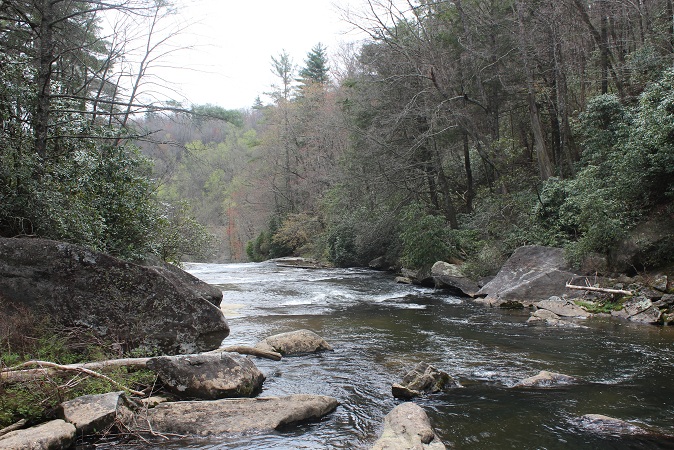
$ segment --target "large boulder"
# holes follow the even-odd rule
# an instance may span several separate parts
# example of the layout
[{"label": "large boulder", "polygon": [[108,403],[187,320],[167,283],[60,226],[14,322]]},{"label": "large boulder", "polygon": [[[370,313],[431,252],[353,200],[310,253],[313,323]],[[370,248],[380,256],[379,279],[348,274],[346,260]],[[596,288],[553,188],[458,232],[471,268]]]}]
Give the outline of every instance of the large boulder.
[{"label": "large boulder", "polygon": [[436,288],[446,289],[460,295],[472,297],[480,290],[477,284],[465,276],[462,271],[460,266],[441,261],[437,261],[431,268],[431,274],[435,283]]},{"label": "large boulder", "polygon": [[85,395],[62,403],[59,408],[59,414],[61,418],[75,426],[77,431],[77,435],[88,435],[105,432],[118,420],[124,421],[126,417],[130,416],[134,407],[121,391],[103,394],[95,395]]},{"label": "large boulder", "polygon": [[578,291],[574,291],[565,287],[566,283],[576,277],[569,265],[564,258],[563,249],[539,246],[525,246],[517,249],[500,270],[497,276],[479,290],[476,295],[484,297],[483,302],[490,305],[498,305],[507,301],[517,301],[527,305],[543,300],[555,295],[563,295],[569,297],[576,297],[580,295]]},{"label": "large boulder", "polygon": [[397,406],[385,417],[384,430],[381,436],[373,445],[372,450],[446,450],[445,446],[435,432],[431,425],[428,417],[423,409],[415,403],[407,402]]},{"label": "large boulder", "polygon": [[58,450],[70,448],[75,440],[76,430],[75,426],[60,419],[58,419],[26,429],[17,430],[0,437],[0,450]]},{"label": "large boulder", "polygon": [[230,331],[219,306],[223,293],[174,266],[141,266],[68,243],[39,239],[0,238],[0,297],[8,309],[27,310],[39,319],[44,316],[68,326],[84,326],[100,335],[109,336],[131,348],[146,348],[168,353],[193,353],[217,348]]},{"label": "large boulder", "polygon": [[324,396],[299,394],[283,397],[274,397],[246,399],[227,399],[208,401],[188,401],[163,403],[147,411],[147,417],[142,416],[137,419],[140,429],[146,429],[148,421],[154,431],[162,433],[172,433],[198,435],[209,435],[229,433],[241,433],[257,431],[269,431],[285,426],[319,419],[333,411],[340,404],[335,398]]},{"label": "large boulder", "polygon": [[230,397],[250,397],[260,391],[265,378],[262,373],[249,358],[237,354],[222,352],[224,353],[172,356],[167,356],[152,358],[147,362],[147,367],[157,373],[160,379],[169,391],[182,398],[218,399]]},{"label": "large boulder", "polygon": [[255,348],[262,350],[279,353],[282,355],[293,355],[320,352],[333,350],[332,346],[325,341],[324,339],[314,332],[309,330],[303,329],[279,334],[268,337],[256,344]]},{"label": "large boulder", "polygon": [[451,388],[460,387],[462,386],[445,372],[438,369],[425,362],[421,362],[413,369],[404,376],[401,383],[392,385],[392,395],[397,398],[410,399],[419,395],[437,393]]}]

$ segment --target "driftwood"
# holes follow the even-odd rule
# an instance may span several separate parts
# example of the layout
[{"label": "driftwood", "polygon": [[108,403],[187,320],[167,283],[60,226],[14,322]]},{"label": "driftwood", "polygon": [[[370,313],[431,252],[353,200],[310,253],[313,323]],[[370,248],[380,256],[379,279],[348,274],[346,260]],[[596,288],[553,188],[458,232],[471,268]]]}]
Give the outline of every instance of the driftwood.
[{"label": "driftwood", "polygon": [[633,296],[634,294],[632,291],[617,289],[604,288],[589,286],[572,285],[567,283],[566,287],[570,289],[583,290],[600,292],[613,294],[617,294]]},{"label": "driftwood", "polygon": [[31,360],[0,372],[0,381],[10,381],[12,373],[21,372],[24,367],[39,366],[38,370],[45,369],[53,369],[56,371],[81,373],[106,380],[113,385],[126,391],[138,396],[144,397],[146,394],[142,392],[131,389],[121,384],[107,376],[89,369],[75,365],[62,365],[46,361]]},{"label": "driftwood", "polygon": [[226,352],[230,352],[249,355],[273,360],[277,361],[281,360],[282,356],[280,353],[272,352],[259,349],[253,347],[245,346],[231,346],[227,347],[223,347],[212,351],[206,352],[206,354],[210,354]]},{"label": "driftwood", "polygon": [[17,422],[11,425],[4,428],[0,429],[0,436],[3,436],[13,431],[20,429],[27,423],[27,419],[22,419]]},{"label": "driftwood", "polygon": [[[105,379],[120,387],[137,395],[145,396],[142,392],[137,391],[133,391],[120,385],[110,378],[95,371],[123,367],[135,369],[142,369],[147,367],[147,363],[151,358],[123,358],[103,361],[75,364],[61,365],[44,361],[29,361],[20,365],[0,371],[0,382],[11,383],[19,383],[37,379],[52,374],[59,372],[79,372]],[[277,361],[281,359],[282,355],[278,353],[266,351],[246,346],[230,346],[217,349],[206,353],[207,354],[230,352],[255,356],[270,359]],[[39,368],[27,369],[23,369],[32,366],[39,366]]]}]

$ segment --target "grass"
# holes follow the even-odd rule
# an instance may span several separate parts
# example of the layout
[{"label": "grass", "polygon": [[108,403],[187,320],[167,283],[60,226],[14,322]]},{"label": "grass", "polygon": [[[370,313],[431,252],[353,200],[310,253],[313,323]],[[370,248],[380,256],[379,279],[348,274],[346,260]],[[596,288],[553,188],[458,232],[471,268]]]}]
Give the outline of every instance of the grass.
[{"label": "grass", "polygon": [[[19,314],[9,314],[0,307],[0,368],[12,367],[30,360],[44,360],[60,364],[66,364],[104,360],[125,357],[112,342],[101,339],[82,329],[60,327],[48,322],[35,322],[29,315]],[[0,429],[25,418],[31,425],[54,417],[60,403],[83,395],[105,393],[120,390],[103,379],[81,374],[66,373],[41,377],[37,379],[20,383],[0,383]],[[156,382],[156,375],[150,370],[128,370],[124,368],[117,368],[103,372],[108,376],[124,386],[138,390],[151,386]]]},{"label": "grass", "polygon": [[576,300],[575,303],[587,311],[591,313],[607,313],[609,314],[613,311],[620,311],[623,307],[622,300],[614,301],[600,301],[596,302],[581,300]]}]

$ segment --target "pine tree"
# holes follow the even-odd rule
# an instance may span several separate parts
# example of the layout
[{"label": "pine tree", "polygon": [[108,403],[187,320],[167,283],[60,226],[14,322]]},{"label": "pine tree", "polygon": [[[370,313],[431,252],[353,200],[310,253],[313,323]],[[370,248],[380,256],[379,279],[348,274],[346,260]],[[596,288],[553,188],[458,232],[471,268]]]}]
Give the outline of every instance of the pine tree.
[{"label": "pine tree", "polygon": [[300,78],[297,80],[300,84],[300,90],[313,84],[325,85],[329,79],[329,72],[327,52],[327,48],[320,43],[319,43],[307,54],[307,58],[305,61],[305,67],[300,70],[299,74]]}]

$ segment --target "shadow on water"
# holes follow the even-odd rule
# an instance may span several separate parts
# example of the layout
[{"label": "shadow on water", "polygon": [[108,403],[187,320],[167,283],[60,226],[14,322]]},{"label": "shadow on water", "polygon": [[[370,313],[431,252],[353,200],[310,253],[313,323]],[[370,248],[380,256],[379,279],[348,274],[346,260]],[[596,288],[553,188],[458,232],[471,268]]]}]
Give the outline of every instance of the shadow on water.
[{"label": "shadow on water", "polygon": [[[622,438],[593,435],[578,429],[572,419],[585,414],[605,414],[668,434],[674,434],[674,388],[674,330],[598,319],[579,322],[580,328],[556,328],[526,325],[528,312],[491,309],[429,289],[395,284],[389,275],[363,270],[318,270],[286,269],[268,263],[227,265],[191,264],[187,270],[208,282],[222,287],[224,294],[223,306],[232,330],[225,343],[251,345],[268,335],[307,327],[325,337],[336,350],[318,355],[285,358],[279,362],[255,359],[255,363],[267,376],[261,396],[270,396],[300,393],[328,395],[338,398],[342,405],[324,420],[269,433],[172,440],[150,446],[136,442],[125,448],[206,449],[338,449],[369,448],[381,431],[384,416],[399,402],[391,397],[391,384],[400,381],[405,372],[421,361],[427,361],[458,379],[466,387],[416,401],[425,408],[442,440],[458,449],[674,449],[673,441],[667,436]],[[511,386],[543,369],[582,378],[583,383],[558,389],[518,389]]]}]

